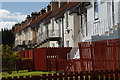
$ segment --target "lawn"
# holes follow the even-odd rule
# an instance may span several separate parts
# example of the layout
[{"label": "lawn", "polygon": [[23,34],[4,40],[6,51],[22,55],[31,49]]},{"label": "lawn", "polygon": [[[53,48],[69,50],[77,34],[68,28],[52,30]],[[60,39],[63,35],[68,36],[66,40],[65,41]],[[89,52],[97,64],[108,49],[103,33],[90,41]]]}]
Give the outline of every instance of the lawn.
[{"label": "lawn", "polygon": [[2,73],[2,77],[8,77],[21,76],[38,76],[44,74],[51,74],[56,72],[49,72],[37,71],[28,72],[27,70],[21,70],[23,71],[19,71],[17,74],[17,71],[12,71],[12,74],[7,74],[9,73],[5,72],[0,73],[1,75]]}]

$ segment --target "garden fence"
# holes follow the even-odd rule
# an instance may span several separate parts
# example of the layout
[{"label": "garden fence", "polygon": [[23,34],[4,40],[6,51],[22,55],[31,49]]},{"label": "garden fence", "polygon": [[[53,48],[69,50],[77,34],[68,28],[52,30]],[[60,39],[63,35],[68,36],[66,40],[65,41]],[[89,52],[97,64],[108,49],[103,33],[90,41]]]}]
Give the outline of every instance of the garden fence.
[{"label": "garden fence", "polygon": [[26,77],[23,76],[18,77],[20,78],[16,77],[11,78],[11,77],[6,78],[2,78],[2,80],[119,80],[120,72],[119,70],[116,70],[112,71],[114,70],[106,71],[108,70],[104,71],[102,70],[100,71],[93,71],[87,72],[89,71],[83,72],[74,72],[76,73],[73,72],[67,73],[49,74],[47,75],[45,74],[41,76],[33,76],[29,77],[31,76],[24,76]]},{"label": "garden fence", "polygon": [[[41,48],[33,49],[33,51],[30,51],[34,53],[33,57],[34,67],[35,70],[41,70],[56,71],[73,72],[89,71],[102,70],[111,70],[120,69],[120,39],[113,39],[111,40],[96,41],[90,42],[81,42],[77,45],[79,45],[80,59],[73,59],[67,60],[67,53],[69,53],[71,49],[72,48]],[[22,54],[24,58],[24,56],[22,53],[21,56]]]}]

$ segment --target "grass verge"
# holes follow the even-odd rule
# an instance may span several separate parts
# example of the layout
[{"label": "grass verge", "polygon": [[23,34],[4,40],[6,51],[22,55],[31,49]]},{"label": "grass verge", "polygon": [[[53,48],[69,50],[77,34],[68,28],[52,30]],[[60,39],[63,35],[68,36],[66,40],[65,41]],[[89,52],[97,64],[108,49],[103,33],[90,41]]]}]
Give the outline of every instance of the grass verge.
[{"label": "grass verge", "polygon": [[1,75],[2,73],[2,77],[10,77],[19,76],[17,77],[22,76],[37,76],[45,74],[52,74],[56,72],[49,72],[37,71],[28,72],[27,70],[22,70],[17,73],[17,71],[12,71],[12,74],[7,74],[9,73],[5,72],[0,73]]}]

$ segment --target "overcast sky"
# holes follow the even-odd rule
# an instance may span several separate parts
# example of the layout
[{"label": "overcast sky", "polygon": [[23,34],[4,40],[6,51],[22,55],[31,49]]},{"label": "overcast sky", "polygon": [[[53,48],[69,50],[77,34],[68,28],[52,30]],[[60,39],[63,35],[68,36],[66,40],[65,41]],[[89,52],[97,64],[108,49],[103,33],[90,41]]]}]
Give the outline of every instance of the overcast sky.
[{"label": "overcast sky", "polygon": [[31,13],[36,11],[39,12],[41,8],[47,7],[46,6],[50,3],[48,2],[3,2],[1,3],[0,1],[0,7],[1,5],[0,12],[0,29],[3,28],[7,28],[11,29],[14,24],[22,21],[25,20],[26,16],[31,14]]}]

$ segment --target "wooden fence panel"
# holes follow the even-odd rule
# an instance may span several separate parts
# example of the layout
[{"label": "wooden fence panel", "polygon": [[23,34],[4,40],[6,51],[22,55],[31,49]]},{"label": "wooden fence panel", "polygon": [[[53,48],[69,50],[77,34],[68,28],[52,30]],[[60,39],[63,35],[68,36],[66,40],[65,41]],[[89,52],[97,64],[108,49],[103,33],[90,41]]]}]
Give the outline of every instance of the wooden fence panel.
[{"label": "wooden fence panel", "polygon": [[[34,61],[35,70],[55,70],[69,72],[76,72],[87,71],[104,70],[111,70],[120,69],[120,39],[113,39],[111,40],[96,41],[92,42],[81,42],[77,45],[79,45],[80,55],[80,59],[74,60],[67,60],[67,53],[69,53],[71,49],[71,48],[39,48],[37,49],[24,51],[20,52],[20,56],[23,57],[32,58],[33,55]],[[40,68],[36,68],[36,66],[38,67]],[[34,56],[33,54],[34,52]]]},{"label": "wooden fence panel", "polygon": [[20,59],[21,58],[25,58],[25,51],[20,51],[19,54]]},{"label": "wooden fence panel", "polygon": [[33,57],[34,61],[33,59],[34,63],[34,69],[37,70],[47,70],[47,68],[46,64],[47,66],[46,61],[46,48],[37,48],[35,49],[34,50],[34,55],[33,53],[34,56]]},{"label": "wooden fence panel", "polygon": [[119,52],[120,48],[120,39],[114,39],[112,40],[105,40],[101,41],[87,42],[83,42],[79,43],[80,57],[80,61],[81,65],[80,68],[82,68],[76,71],[82,70],[81,71],[99,70],[109,70],[114,69],[112,70],[119,69],[120,69],[120,50]]}]

